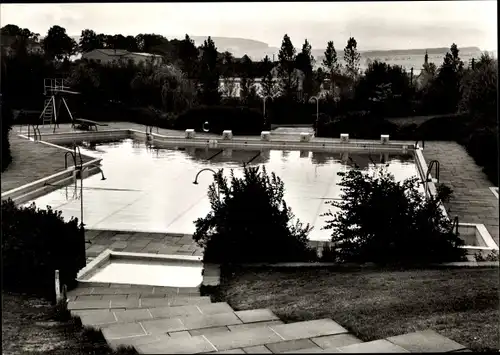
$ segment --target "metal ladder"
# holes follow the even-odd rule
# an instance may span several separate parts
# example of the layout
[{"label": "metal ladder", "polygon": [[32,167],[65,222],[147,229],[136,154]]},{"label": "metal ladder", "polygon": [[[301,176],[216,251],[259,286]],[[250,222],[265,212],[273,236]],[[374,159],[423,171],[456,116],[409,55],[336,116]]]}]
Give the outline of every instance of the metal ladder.
[{"label": "metal ladder", "polygon": [[43,125],[47,124],[51,125],[54,115],[54,106],[53,97],[52,97],[45,99],[44,104],[44,106],[45,110],[42,119],[42,123]]}]

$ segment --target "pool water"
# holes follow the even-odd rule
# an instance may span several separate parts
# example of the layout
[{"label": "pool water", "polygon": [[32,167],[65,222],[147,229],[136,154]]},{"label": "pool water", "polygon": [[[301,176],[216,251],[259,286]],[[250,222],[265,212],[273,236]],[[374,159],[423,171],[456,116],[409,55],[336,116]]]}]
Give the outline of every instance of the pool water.
[{"label": "pool water", "polygon": [[103,267],[98,269],[96,273],[90,277],[85,281],[95,282],[157,286],[174,287],[196,287],[200,286],[203,280],[202,271],[203,267],[201,262],[199,266],[189,265],[182,265],[178,263],[153,262],[149,261],[114,260]]},{"label": "pool water", "polygon": [[[304,223],[310,223],[314,228],[308,237],[313,240],[330,240],[330,231],[322,229],[326,219],[319,216],[333,207],[325,202],[340,198],[341,188],[337,185],[341,178],[337,173],[347,171],[355,166],[368,172],[374,171],[382,165],[400,181],[418,174],[412,154],[392,153],[354,153],[272,150],[250,150],[206,148],[148,148],[144,142],[127,139],[121,141],[80,145],[82,154],[88,153],[102,158],[102,168],[107,180],[101,180],[100,173],[83,180],[84,222],[87,228],[150,232],[191,233],[195,231],[194,220],[206,216],[211,207],[207,196],[208,185],[213,181],[212,172],[206,171],[200,174],[197,185],[192,184],[197,173],[201,168],[224,169],[224,173],[229,175],[230,168],[234,168],[235,176],[241,176],[243,162],[253,166],[264,165],[269,173],[274,172],[283,180],[285,188],[285,200],[295,215]],[[77,188],[73,184],[36,199],[37,206],[42,207],[49,205],[61,211],[65,218],[80,217],[80,181]]]}]

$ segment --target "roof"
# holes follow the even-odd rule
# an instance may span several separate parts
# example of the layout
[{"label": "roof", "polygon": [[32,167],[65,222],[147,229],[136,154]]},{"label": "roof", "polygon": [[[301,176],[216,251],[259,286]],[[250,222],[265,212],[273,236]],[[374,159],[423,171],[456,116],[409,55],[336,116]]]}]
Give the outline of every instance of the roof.
[{"label": "roof", "polygon": [[95,49],[93,50],[82,54],[83,57],[90,54],[91,53],[96,52],[101,53],[108,56],[120,56],[120,57],[130,53],[129,51],[123,50],[117,49],[119,50],[109,49]]},{"label": "roof", "polygon": [[149,53],[135,52],[130,52],[126,54],[130,54],[137,55],[147,57],[162,57],[159,55]]}]

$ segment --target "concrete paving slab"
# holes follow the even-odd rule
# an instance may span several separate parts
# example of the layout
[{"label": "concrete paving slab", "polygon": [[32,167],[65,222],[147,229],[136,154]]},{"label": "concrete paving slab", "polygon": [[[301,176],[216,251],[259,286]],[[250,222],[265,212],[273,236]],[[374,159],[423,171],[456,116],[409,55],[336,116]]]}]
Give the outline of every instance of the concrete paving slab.
[{"label": "concrete paving slab", "polygon": [[146,320],[151,319],[153,318],[149,310],[147,309],[132,309],[121,312],[116,312],[115,315],[118,322],[134,322]]},{"label": "concrete paving slab", "polygon": [[218,303],[204,304],[197,306],[201,312],[202,314],[206,314],[229,313],[234,312],[232,308],[225,302],[216,302]]},{"label": "concrete paving slab", "polygon": [[206,335],[210,334],[219,333],[226,333],[230,332],[229,328],[226,326],[217,326],[219,327],[214,327],[199,329],[189,330],[189,334],[192,336]]},{"label": "concrete paving slab", "polygon": [[170,302],[170,306],[194,305],[207,304],[211,303],[210,297],[203,296],[199,297],[177,297],[171,300]]},{"label": "concrete paving slab", "polygon": [[338,348],[336,349],[343,353],[410,353],[407,350],[384,339],[378,340],[356,344],[354,344]]},{"label": "concrete paving slab", "polygon": [[359,343],[363,342],[352,334],[338,334],[336,335],[332,335],[317,337],[311,339],[314,343],[323,349],[342,347],[345,346]]},{"label": "concrete paving slab", "polygon": [[387,340],[411,352],[447,352],[465,349],[466,347],[446,337],[445,337],[434,331],[429,329],[429,330],[420,331],[387,338]]},{"label": "concrete paving slab", "polygon": [[316,320],[269,326],[285,340],[289,340],[318,337],[328,335],[333,335],[337,334],[348,333],[348,331],[337,323],[330,319],[320,319]]},{"label": "concrete paving slab", "polygon": [[105,338],[110,340],[115,339],[125,338],[135,336],[145,335],[147,334],[143,328],[140,323],[127,323],[123,324],[116,324],[108,326],[102,329],[102,332]]},{"label": "concrete paving slab", "polygon": [[94,301],[72,301],[68,302],[68,310],[77,310],[96,309],[109,309],[111,301],[103,300],[96,300]]},{"label": "concrete paving slab", "polygon": [[112,324],[117,322],[117,318],[115,316],[113,312],[110,312],[106,310],[95,312],[94,312],[90,314],[84,314],[80,316],[81,321],[83,326],[88,326],[106,324]]},{"label": "concrete paving slab", "polygon": [[284,352],[287,354],[292,353],[340,353],[340,350],[337,350],[336,348],[325,350],[319,347],[316,346],[312,348],[300,349]]},{"label": "concrete paving slab", "polygon": [[251,309],[253,310],[238,311],[234,313],[245,323],[250,323],[264,321],[279,320],[279,319],[271,310],[267,309]]},{"label": "concrete paving slab", "polygon": [[217,350],[204,336],[197,336],[195,337],[181,339],[175,338],[165,338],[159,341],[147,344],[136,346],[136,350],[140,353],[147,354],[164,354],[168,353],[175,354],[191,354],[215,351]]},{"label": "concrete paving slab", "polygon": [[165,334],[169,332],[183,331],[187,329],[179,318],[170,318],[168,319],[157,319],[149,320],[141,322],[141,323],[147,334]]},{"label": "concrete paving slab", "polygon": [[228,328],[232,331],[243,330],[252,329],[256,328],[269,326],[274,325],[285,324],[280,320],[276,320],[274,321],[259,322],[253,323],[247,323],[235,325],[229,325]]},{"label": "concrete paving slab", "polygon": [[205,315],[199,316],[194,316],[186,317],[182,318],[182,322],[185,326],[187,330],[216,327],[232,325],[237,324],[242,324],[241,320],[233,313],[222,313],[220,314]]},{"label": "concrete paving slab", "polygon": [[140,336],[131,337],[127,338],[115,339],[107,340],[108,345],[113,349],[116,350],[120,345],[125,346],[135,346],[155,342],[163,339],[169,337],[165,335],[142,335]]},{"label": "concrete paving slab", "polygon": [[251,354],[253,353],[260,354],[272,353],[266,346],[262,345],[258,346],[256,346],[243,348],[244,353]]},{"label": "concrete paving slab", "polygon": [[311,340],[307,339],[301,339],[297,340],[292,340],[280,342],[272,344],[267,344],[266,347],[273,353],[283,353],[289,351],[304,349],[313,348],[315,345]]},{"label": "concrete paving slab", "polygon": [[265,327],[266,328],[260,328],[237,331],[233,331],[229,333],[218,333],[205,335],[209,342],[213,344],[219,351],[237,348],[242,348],[255,346],[268,344],[278,342],[284,339],[269,328]]},{"label": "concrete paving slab", "polygon": [[229,350],[213,352],[209,352],[211,353],[228,354],[245,354],[244,350],[240,349],[231,349]]},{"label": "concrete paving slab", "polygon": [[196,305],[190,305],[186,306],[168,307],[163,307],[149,308],[150,313],[152,314],[153,318],[174,318],[190,316],[201,315],[200,311]]}]

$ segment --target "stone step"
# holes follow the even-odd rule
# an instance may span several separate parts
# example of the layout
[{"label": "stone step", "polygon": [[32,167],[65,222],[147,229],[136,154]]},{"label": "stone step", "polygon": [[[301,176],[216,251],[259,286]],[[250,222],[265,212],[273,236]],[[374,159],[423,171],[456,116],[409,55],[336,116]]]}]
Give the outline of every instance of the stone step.
[{"label": "stone step", "polygon": [[112,284],[108,286],[110,284],[92,284],[96,286],[88,285],[82,285],[72,290],[67,293],[68,297],[89,296],[127,295],[131,295],[136,298],[143,297],[164,297],[167,295],[174,295],[178,294],[183,295],[200,295],[199,287],[189,287],[185,288],[171,287],[143,286],[132,285]]},{"label": "stone step", "polygon": [[83,300],[69,301],[67,305],[68,310],[77,310],[120,309],[127,309],[150,308],[172,306],[197,305],[202,304],[211,304],[210,297],[202,296],[169,295],[164,298],[157,298],[119,299],[103,300],[105,299],[97,300]]},{"label": "stone step", "polygon": [[219,303],[215,303],[185,306],[148,308],[124,310],[107,309],[105,310],[83,310],[72,311],[73,315],[79,316],[84,326],[93,326],[99,328],[123,323],[138,322],[156,319],[163,319],[184,317],[193,316],[211,315],[225,313],[232,313],[233,309],[224,301]]},{"label": "stone step", "polygon": [[[291,346],[291,343],[298,343],[298,340],[310,338],[316,338],[331,335],[346,334],[348,331],[330,319],[316,320],[285,324],[267,325],[256,326],[250,329],[233,330],[229,332],[219,332],[202,335],[208,341],[206,342],[216,348],[212,351],[224,351],[234,349],[243,349],[278,343],[287,343],[282,345],[282,349],[286,349]],[[134,347],[141,353],[153,353],[170,352],[171,350],[168,346],[173,343],[172,339],[163,339],[148,343],[138,344]],[[189,342],[189,340],[196,337],[187,337],[183,339],[176,338],[177,341],[184,341]],[[305,342],[300,346],[315,346],[313,342]],[[204,352],[207,346],[203,343],[198,352]],[[280,348],[277,344],[275,347]]]}]

